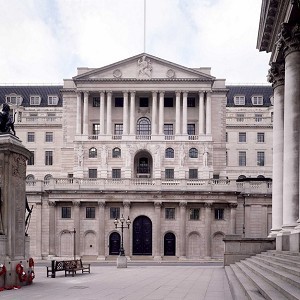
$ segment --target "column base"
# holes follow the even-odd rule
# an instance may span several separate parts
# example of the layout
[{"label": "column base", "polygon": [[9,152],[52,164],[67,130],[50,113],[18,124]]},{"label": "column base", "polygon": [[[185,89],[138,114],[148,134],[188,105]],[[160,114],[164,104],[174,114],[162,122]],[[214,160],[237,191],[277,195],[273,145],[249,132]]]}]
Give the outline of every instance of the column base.
[{"label": "column base", "polygon": [[123,256],[119,255],[117,259],[117,268],[127,268],[127,260],[126,256]]},{"label": "column base", "polygon": [[268,236],[269,238],[273,238],[277,236],[281,230],[282,229],[271,229],[271,231]]},{"label": "column base", "polygon": [[290,237],[290,251],[296,252],[300,252],[300,229],[299,225],[291,232]]},{"label": "column base", "polygon": [[105,261],[106,259],[107,258],[103,255],[100,255],[97,257],[97,261]]},{"label": "column base", "polygon": [[153,260],[156,261],[162,261],[162,257],[160,256],[154,256]]},{"label": "column base", "polygon": [[289,231],[285,231],[283,230],[279,232],[276,237],[276,250],[281,251],[290,251],[290,236],[291,232]]},{"label": "column base", "polygon": [[187,260],[186,256],[184,255],[185,256],[180,256],[179,259],[179,261],[183,261]]}]

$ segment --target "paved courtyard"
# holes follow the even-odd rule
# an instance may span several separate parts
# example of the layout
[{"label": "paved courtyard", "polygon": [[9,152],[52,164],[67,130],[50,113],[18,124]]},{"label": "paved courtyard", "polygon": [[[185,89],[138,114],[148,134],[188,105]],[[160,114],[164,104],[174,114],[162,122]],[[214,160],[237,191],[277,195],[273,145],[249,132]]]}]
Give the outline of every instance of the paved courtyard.
[{"label": "paved courtyard", "polygon": [[46,266],[36,266],[35,269],[36,276],[33,285],[23,287],[18,290],[12,290],[0,292],[0,299],[19,300],[24,299],[28,300],[37,299],[82,299],[86,300],[99,299],[115,300],[119,299],[126,300],[136,300],[141,299],[145,300],[164,299],[177,300],[175,299],[206,300],[232,300],[231,295],[225,273],[224,268],[220,266],[204,266],[178,265],[174,266],[152,265],[131,265],[124,269],[117,269],[116,266],[108,265],[91,265],[91,274],[78,274],[74,277],[64,277],[64,272],[58,272],[56,278],[46,278]]}]

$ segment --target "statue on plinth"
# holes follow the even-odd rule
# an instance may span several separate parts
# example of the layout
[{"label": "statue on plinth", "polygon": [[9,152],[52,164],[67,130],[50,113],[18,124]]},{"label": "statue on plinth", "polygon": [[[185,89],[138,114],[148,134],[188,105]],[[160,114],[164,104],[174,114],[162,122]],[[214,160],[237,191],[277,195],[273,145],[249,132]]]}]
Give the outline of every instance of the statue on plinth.
[{"label": "statue on plinth", "polygon": [[0,112],[0,134],[3,133],[11,133],[14,135],[16,135],[14,127],[14,120],[10,114],[10,106],[6,103],[4,103],[2,108],[2,112]]}]

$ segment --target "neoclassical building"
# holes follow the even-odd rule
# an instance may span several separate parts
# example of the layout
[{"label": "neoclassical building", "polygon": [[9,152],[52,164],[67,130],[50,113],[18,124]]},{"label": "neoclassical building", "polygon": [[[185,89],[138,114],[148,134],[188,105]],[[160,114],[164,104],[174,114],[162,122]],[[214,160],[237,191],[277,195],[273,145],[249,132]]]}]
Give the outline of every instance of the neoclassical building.
[{"label": "neoclassical building", "polygon": [[[229,104],[227,96],[232,88],[232,98],[243,95],[232,87],[226,87],[224,79],[218,79],[210,74],[210,68],[189,68],[143,53],[101,68],[78,68],[78,73],[71,79],[64,80],[63,86],[0,86],[0,101],[10,103],[16,119],[15,125],[18,136],[32,153],[27,168],[27,200],[33,209],[28,230],[31,240],[31,255],[37,258],[68,257],[73,256],[74,229],[76,233],[75,251],[77,256],[89,257],[101,260],[109,259],[118,255],[121,239],[119,230],[115,229],[114,220],[123,216],[131,220],[130,228],[124,230],[124,246],[126,255],[132,259],[145,258],[159,260],[171,257],[181,259],[222,258],[223,254],[223,237],[227,234],[240,234],[251,237],[265,237],[271,228],[271,182],[239,183],[235,181],[240,174],[249,177],[271,177],[270,166],[253,162],[247,173],[244,164],[235,167],[236,161],[227,156],[239,151],[225,138],[238,130],[236,126],[226,127],[228,113],[236,114],[237,106]],[[253,93],[247,88],[247,97],[263,97],[263,105],[254,103],[248,115],[253,115],[255,110],[263,110],[264,120],[270,120],[271,95],[270,87]],[[270,146],[266,135],[266,142],[261,142],[255,151],[265,152],[269,156]],[[257,124],[264,131],[265,121]],[[228,172],[231,162],[234,171]],[[268,131],[273,126],[268,123]]]},{"label": "neoclassical building", "polygon": [[274,127],[273,150],[273,178],[274,182],[273,187],[272,213],[273,217],[272,224],[272,236],[276,236],[276,246],[278,250],[287,250],[299,252],[300,229],[299,200],[299,158],[300,98],[300,8],[299,1],[288,0],[284,1],[264,0],[262,5],[257,47],[261,51],[271,52],[269,76],[269,80],[272,84],[274,91]]}]

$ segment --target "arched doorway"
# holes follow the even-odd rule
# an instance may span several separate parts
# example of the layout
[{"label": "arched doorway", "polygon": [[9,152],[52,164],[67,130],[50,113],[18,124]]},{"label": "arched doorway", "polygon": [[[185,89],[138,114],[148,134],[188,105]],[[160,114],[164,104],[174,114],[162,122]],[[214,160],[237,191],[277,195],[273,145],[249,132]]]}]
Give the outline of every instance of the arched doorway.
[{"label": "arched doorway", "polygon": [[187,250],[188,258],[193,259],[199,259],[201,256],[201,238],[198,232],[193,232],[189,234],[188,239],[188,246]]},{"label": "arched doorway", "polygon": [[73,236],[71,233],[67,232],[62,232],[61,236],[60,237],[60,256],[68,257],[69,256],[73,256],[74,252],[73,242]]},{"label": "arched doorway", "polygon": [[141,178],[149,178],[151,177],[153,161],[151,154],[147,151],[143,150],[140,150],[135,156],[134,162],[135,166],[136,177]]},{"label": "arched doorway", "polygon": [[164,239],[164,256],[175,256],[176,250],[176,238],[174,234],[170,232],[169,232],[165,234]]},{"label": "arched doorway", "polygon": [[120,234],[118,232],[114,232],[110,234],[109,239],[109,255],[119,255],[120,245]]},{"label": "arched doorway", "polygon": [[212,241],[212,258],[223,258],[224,255],[224,251],[225,245],[223,241],[224,235],[222,232],[218,232],[214,234]]},{"label": "arched doorway", "polygon": [[87,232],[84,238],[84,255],[91,255],[89,256],[97,255],[96,235],[95,233],[96,232],[89,231],[91,232]]},{"label": "arched doorway", "polygon": [[134,220],[133,225],[133,255],[152,255],[152,223],[150,219],[148,217],[144,216],[139,216]]}]

